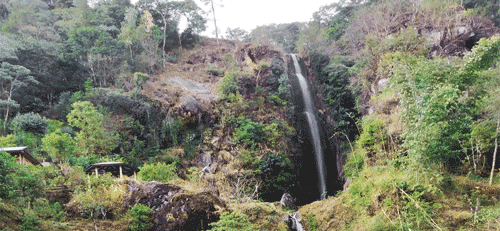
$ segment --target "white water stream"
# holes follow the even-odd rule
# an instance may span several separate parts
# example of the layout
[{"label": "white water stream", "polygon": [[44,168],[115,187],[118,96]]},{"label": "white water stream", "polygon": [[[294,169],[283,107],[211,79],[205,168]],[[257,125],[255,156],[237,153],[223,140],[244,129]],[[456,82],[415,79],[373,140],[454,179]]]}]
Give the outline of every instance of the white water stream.
[{"label": "white water stream", "polygon": [[299,220],[297,218],[297,213],[293,213],[290,215],[290,219],[292,219],[292,230],[300,231],[304,231],[303,227]]},{"label": "white water stream", "polygon": [[293,60],[296,73],[297,77],[299,81],[303,96],[304,100],[305,109],[305,113],[307,117],[310,130],[312,136],[317,169],[319,175],[320,185],[320,198],[324,199],[326,195],[325,169],[324,163],[323,152],[321,145],[318,125],[316,119],[314,110],[314,106],[307,83],[305,77],[301,74],[301,69],[295,54],[290,54]]}]

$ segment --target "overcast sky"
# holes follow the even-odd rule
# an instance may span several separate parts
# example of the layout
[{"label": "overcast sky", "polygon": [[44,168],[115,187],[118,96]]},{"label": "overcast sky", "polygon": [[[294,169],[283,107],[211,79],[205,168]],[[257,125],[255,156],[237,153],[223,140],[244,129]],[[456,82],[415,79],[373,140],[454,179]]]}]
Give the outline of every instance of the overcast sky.
[{"label": "overcast sky", "polygon": [[[238,27],[244,29],[248,32],[261,25],[297,22],[306,22],[312,20],[312,14],[322,6],[335,2],[337,0],[221,0],[214,0],[214,3],[220,3],[224,7],[216,7],[215,11],[217,20],[217,25],[223,36],[229,26],[233,29]],[[214,37],[213,20],[211,13],[207,31],[203,35]],[[195,0],[200,7],[209,10],[199,0]]]}]

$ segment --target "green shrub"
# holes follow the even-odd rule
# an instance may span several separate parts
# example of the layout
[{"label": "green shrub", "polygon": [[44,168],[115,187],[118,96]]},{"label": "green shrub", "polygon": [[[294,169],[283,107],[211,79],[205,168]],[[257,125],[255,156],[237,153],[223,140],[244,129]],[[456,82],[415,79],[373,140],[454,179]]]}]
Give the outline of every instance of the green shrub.
[{"label": "green shrub", "polygon": [[10,182],[12,178],[11,172],[12,174],[18,166],[14,157],[7,153],[2,151],[1,153],[0,151],[0,198],[7,198],[13,195],[14,193],[12,185]]},{"label": "green shrub", "polygon": [[218,90],[224,95],[228,95],[231,93],[236,94],[240,89],[242,84],[246,88],[248,83],[247,79],[251,79],[251,75],[249,73],[238,71],[231,71],[226,73],[225,74],[218,86]]},{"label": "green shrub", "polygon": [[18,114],[13,120],[14,131],[22,131],[31,133],[36,134],[44,134],[46,131],[48,123],[48,120],[45,118],[36,113],[31,112],[24,114]]},{"label": "green shrub", "polygon": [[210,66],[206,68],[205,67],[204,72],[205,72],[213,76],[224,76],[224,71],[217,68],[213,66]]},{"label": "green shrub", "polygon": [[62,133],[60,129],[56,130],[56,131],[49,134],[42,138],[43,148],[49,155],[53,160],[65,161],[72,155],[75,148],[73,139],[70,134],[66,133]]},{"label": "green shrub", "polygon": [[40,224],[40,218],[37,216],[36,215],[34,211],[28,209],[24,211],[24,215],[21,218],[22,222],[23,222],[20,226],[21,230],[26,231],[40,231],[42,230],[38,227]]},{"label": "green shrub", "polygon": [[348,157],[347,161],[344,167],[345,174],[343,175],[347,178],[350,178],[358,176],[359,172],[363,169],[365,156],[366,156],[366,150],[362,149],[356,149],[356,150],[350,153]]},{"label": "green shrub", "polygon": [[146,206],[141,204],[135,204],[128,212],[129,216],[130,216],[129,220],[129,224],[127,228],[127,230],[134,231],[138,231],[149,230],[152,224],[151,217],[153,214],[153,210]]},{"label": "green shrub", "polygon": [[315,219],[315,215],[311,214],[307,214],[307,225],[310,229],[310,230],[314,231],[318,230],[319,226],[319,225]]},{"label": "green shrub", "polygon": [[363,148],[369,151],[375,151],[382,148],[383,143],[386,139],[386,134],[384,128],[383,122],[381,120],[377,119],[373,116],[368,116],[363,119],[363,130],[358,141],[358,145]]},{"label": "green shrub", "polygon": [[143,166],[138,168],[141,170],[139,171],[138,175],[142,180],[147,181],[156,181],[160,182],[167,183],[172,180],[174,180],[178,178],[178,176],[176,172],[176,167],[175,163],[174,163],[167,165],[164,163],[158,163],[154,164],[146,164]]},{"label": "green shrub", "polygon": [[250,119],[242,117],[241,116],[238,120],[239,125],[235,130],[233,137],[234,141],[243,143],[244,145],[252,147],[256,145],[258,143],[265,139],[265,134],[264,130],[265,126],[261,124],[254,122]]},{"label": "green shrub", "polygon": [[236,211],[230,213],[226,212],[222,214],[219,221],[210,224],[213,228],[209,230],[214,231],[248,231],[253,230],[254,225],[248,220],[248,216],[245,214]]},{"label": "green shrub", "polygon": [[256,151],[252,150],[248,150],[244,149],[246,150],[241,150],[240,154],[238,156],[240,160],[241,166],[245,168],[253,168],[257,162],[258,161],[255,157]]}]

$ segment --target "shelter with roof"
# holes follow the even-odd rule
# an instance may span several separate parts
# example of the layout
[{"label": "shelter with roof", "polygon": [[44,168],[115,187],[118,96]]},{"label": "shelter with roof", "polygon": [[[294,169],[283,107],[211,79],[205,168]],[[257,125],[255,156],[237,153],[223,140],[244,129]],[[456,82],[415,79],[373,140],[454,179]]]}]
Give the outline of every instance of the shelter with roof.
[{"label": "shelter with roof", "polygon": [[106,173],[111,173],[113,176],[123,178],[123,175],[126,175],[130,177],[133,176],[135,177],[137,172],[140,170],[130,165],[120,162],[101,162],[103,163],[99,163],[93,164],[85,169],[86,174],[91,175],[95,174],[96,176],[103,175]]},{"label": "shelter with roof", "polygon": [[28,165],[39,165],[41,164],[37,159],[32,156],[27,146],[22,146],[20,147],[10,147],[0,148],[0,151],[4,151],[8,153],[17,158],[17,163],[27,166]]}]

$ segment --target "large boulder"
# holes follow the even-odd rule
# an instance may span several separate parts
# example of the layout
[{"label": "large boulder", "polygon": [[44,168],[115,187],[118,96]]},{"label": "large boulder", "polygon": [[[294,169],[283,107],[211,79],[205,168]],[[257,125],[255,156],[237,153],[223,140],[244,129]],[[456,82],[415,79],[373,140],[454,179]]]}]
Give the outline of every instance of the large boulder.
[{"label": "large boulder", "polygon": [[286,193],[284,193],[280,201],[281,206],[283,206],[285,208],[296,209],[295,200],[290,194]]},{"label": "large boulder", "polygon": [[125,200],[126,205],[132,206],[138,203],[142,204],[154,209],[154,225],[152,230],[205,230],[209,228],[209,223],[218,221],[220,215],[227,210],[226,203],[210,192],[194,193],[187,193],[180,187],[170,184],[165,184],[153,181],[149,182],[136,181],[131,180],[126,191],[130,194]]}]

